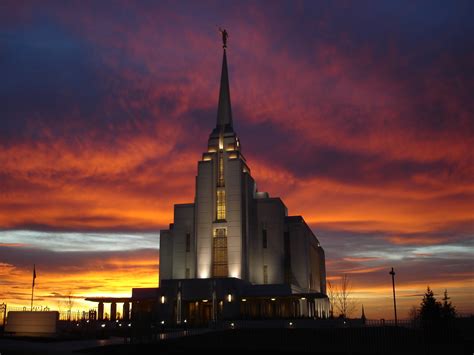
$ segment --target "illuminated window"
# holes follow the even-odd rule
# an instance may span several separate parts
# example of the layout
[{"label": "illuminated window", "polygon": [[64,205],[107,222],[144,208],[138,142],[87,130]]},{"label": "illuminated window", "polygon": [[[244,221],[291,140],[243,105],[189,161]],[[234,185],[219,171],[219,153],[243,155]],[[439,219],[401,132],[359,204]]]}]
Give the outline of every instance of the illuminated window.
[{"label": "illuminated window", "polygon": [[190,252],[190,244],[191,242],[190,237],[190,233],[186,233],[186,252]]},{"label": "illuminated window", "polygon": [[225,228],[218,228],[214,230],[213,242],[212,265],[212,277],[228,277],[228,270],[227,247],[227,232]]},{"label": "illuminated window", "polygon": [[264,284],[268,284],[268,266],[266,265],[263,266],[264,280]]},{"label": "illuminated window", "polygon": [[267,247],[267,231],[268,230],[264,229],[262,231],[262,246],[265,250]]},{"label": "illuminated window", "polygon": [[217,189],[217,204],[216,202],[217,208],[217,214],[216,219],[219,220],[225,220],[226,216],[226,212],[225,195],[225,190],[223,190],[219,189],[218,191]]},{"label": "illuminated window", "polygon": [[219,187],[223,187],[225,186],[224,175],[224,162],[223,155],[221,152],[219,155],[218,178],[217,185]]}]

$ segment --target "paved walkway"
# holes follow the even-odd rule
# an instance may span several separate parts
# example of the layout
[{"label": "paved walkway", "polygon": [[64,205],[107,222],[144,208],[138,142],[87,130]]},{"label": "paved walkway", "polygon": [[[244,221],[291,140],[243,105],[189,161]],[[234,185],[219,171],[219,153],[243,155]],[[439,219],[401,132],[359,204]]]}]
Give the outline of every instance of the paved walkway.
[{"label": "paved walkway", "polygon": [[67,355],[74,354],[74,351],[89,348],[115,344],[124,344],[124,339],[120,337],[112,337],[108,339],[101,339],[97,340],[93,339],[87,340],[53,341],[48,342],[35,340],[26,340],[10,339],[0,338],[0,355],[32,354],[33,355],[39,354],[43,355],[52,354],[63,354]]},{"label": "paved walkway", "polygon": [[[56,355],[60,354],[69,355],[73,354],[78,355],[76,351],[108,345],[124,344],[124,338],[120,337],[109,337],[111,338],[96,340],[97,339],[81,340],[59,341],[24,340],[9,338],[0,338],[0,355],[32,354],[33,355],[39,354],[43,355],[52,354]],[[215,331],[211,329],[192,329],[184,331],[185,330],[174,331],[162,334],[157,334],[157,338],[153,340],[163,340],[174,339],[182,337],[202,334]],[[136,343],[140,343],[140,339],[137,339]],[[149,337],[144,341],[149,342]]]},{"label": "paved walkway", "polygon": [[[159,340],[166,340],[179,338],[188,336],[199,335],[203,334],[217,331],[216,329],[206,328],[197,328],[199,329],[182,330],[170,331],[166,333],[161,333],[155,334],[155,336],[152,340],[158,341]],[[140,339],[137,339],[136,342],[140,342]]]}]

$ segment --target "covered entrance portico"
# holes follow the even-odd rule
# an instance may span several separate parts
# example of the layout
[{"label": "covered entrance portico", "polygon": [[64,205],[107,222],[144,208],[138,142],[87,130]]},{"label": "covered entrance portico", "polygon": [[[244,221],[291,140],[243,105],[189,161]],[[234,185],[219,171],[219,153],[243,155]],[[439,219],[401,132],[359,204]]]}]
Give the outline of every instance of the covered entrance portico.
[{"label": "covered entrance portico", "polygon": [[160,323],[173,324],[207,325],[211,321],[249,319],[325,318],[329,317],[329,301],[326,295],[317,292],[297,293],[287,284],[253,285],[237,278],[220,278],[218,279],[197,279],[163,280],[161,287],[150,289],[133,289],[134,315],[142,319],[151,318]]},{"label": "covered entrance portico", "polygon": [[105,320],[104,313],[104,304],[110,303],[110,311],[109,315],[108,320],[114,321],[117,320],[117,304],[123,303],[121,317],[122,320],[126,321],[130,319],[130,310],[131,298],[123,297],[89,297],[84,300],[88,301],[98,303],[97,312],[97,320]]}]

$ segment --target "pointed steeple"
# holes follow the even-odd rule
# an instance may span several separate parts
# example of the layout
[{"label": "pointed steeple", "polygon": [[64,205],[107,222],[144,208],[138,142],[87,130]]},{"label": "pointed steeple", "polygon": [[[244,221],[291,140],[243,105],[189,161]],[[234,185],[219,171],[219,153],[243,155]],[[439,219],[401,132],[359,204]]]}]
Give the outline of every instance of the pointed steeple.
[{"label": "pointed steeple", "polygon": [[365,311],[364,312],[364,307],[362,304],[362,310],[361,319],[363,324],[365,324],[366,320]]},{"label": "pointed steeple", "polygon": [[224,47],[220,87],[219,97],[217,118],[216,131],[223,132],[232,132],[233,130],[232,115],[230,93],[228,74],[227,62],[226,53],[226,48]]}]

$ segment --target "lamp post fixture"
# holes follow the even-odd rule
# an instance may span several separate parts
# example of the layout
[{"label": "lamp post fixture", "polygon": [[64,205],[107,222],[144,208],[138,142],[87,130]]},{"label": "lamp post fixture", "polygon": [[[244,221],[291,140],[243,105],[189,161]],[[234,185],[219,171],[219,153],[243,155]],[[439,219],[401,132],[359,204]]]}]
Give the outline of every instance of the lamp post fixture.
[{"label": "lamp post fixture", "polygon": [[394,311],[395,321],[395,325],[398,326],[397,313],[396,304],[395,287],[395,272],[392,266],[390,273],[389,271],[390,276],[391,274],[392,280],[393,295]]}]

